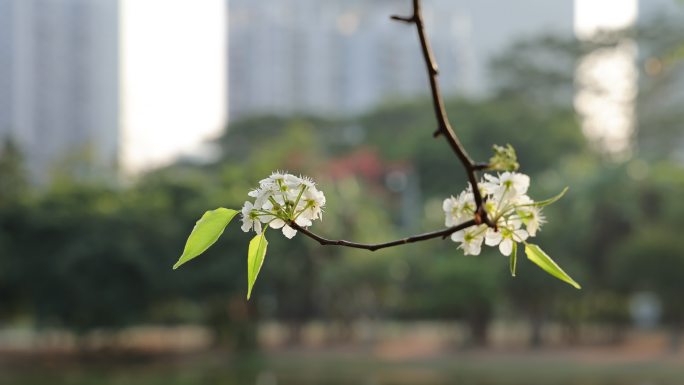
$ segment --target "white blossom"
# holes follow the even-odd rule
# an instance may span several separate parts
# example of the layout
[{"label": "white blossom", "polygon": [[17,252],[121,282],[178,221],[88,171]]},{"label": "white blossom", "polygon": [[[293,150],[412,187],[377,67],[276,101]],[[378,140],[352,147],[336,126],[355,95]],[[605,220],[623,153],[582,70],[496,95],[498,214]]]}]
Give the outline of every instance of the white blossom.
[{"label": "white blossom", "polygon": [[454,226],[472,219],[476,209],[473,192],[469,189],[459,194],[457,198],[453,197],[453,196],[447,199],[443,202],[443,209],[445,213],[445,226],[450,227]]},{"label": "white blossom", "polygon": [[526,228],[530,236],[534,237],[539,229],[546,221],[544,216],[541,212],[541,208],[530,205],[518,208],[518,214],[526,226]]},{"label": "white blossom", "polygon": [[298,210],[301,206],[301,212],[300,217],[305,218],[310,220],[314,220],[322,218],[322,209],[325,205],[326,199],[323,193],[312,186],[305,189],[300,199]]},{"label": "white blossom", "polygon": [[484,176],[484,180],[481,184],[483,189],[494,198],[498,200],[512,199],[514,200],[522,195],[526,194],[529,187],[530,179],[528,175],[512,172],[505,172],[496,176],[485,174]]},{"label": "white blossom", "polygon": [[485,233],[487,229],[487,225],[480,225],[464,229],[456,232],[451,235],[451,239],[455,242],[461,242],[460,248],[463,250],[465,255],[479,255],[481,251],[481,247],[483,242]]},{"label": "white blossom", "polygon": [[313,180],[307,177],[297,176],[285,172],[275,171],[268,178],[262,179],[259,183],[259,187],[249,192],[248,196],[254,199],[254,203],[246,201],[242,211],[243,231],[249,231],[253,229],[259,233],[262,229],[262,223],[274,229],[281,229],[286,238],[293,238],[298,231],[288,224],[294,222],[301,227],[310,227],[315,219],[321,219],[326,200],[325,195],[317,189]]},{"label": "white blossom", "polygon": [[289,239],[293,238],[296,235],[297,231],[288,225],[286,223],[284,220],[277,218],[272,221],[271,221],[269,225],[271,228],[278,229],[282,229],[283,234]]},{"label": "white blossom", "polygon": [[[508,256],[512,253],[514,243],[523,243],[530,237],[534,237],[545,220],[541,210],[527,194],[530,183],[530,178],[524,174],[512,172],[505,172],[495,176],[486,173],[478,186],[484,201],[484,208],[489,219],[496,225],[492,229],[484,224],[468,228],[454,233],[450,238],[455,242],[461,243],[459,247],[465,254],[476,255],[480,254],[482,242],[488,246],[494,247],[498,246],[499,250],[503,255]],[[443,203],[443,210],[445,214],[445,226],[450,227],[459,225],[475,218],[476,207],[472,190],[469,186],[456,197],[447,198]]]},{"label": "white blossom", "polygon": [[241,212],[243,225],[241,227],[244,232],[248,232],[253,229],[258,234],[260,234],[262,230],[261,222],[260,222],[257,211],[254,208],[254,206],[251,202],[247,201],[244,205]]}]

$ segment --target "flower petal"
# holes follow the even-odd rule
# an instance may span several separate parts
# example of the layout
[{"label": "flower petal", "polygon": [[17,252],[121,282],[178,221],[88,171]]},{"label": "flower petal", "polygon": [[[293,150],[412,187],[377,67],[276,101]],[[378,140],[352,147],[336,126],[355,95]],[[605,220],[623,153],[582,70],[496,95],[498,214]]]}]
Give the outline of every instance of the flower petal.
[{"label": "flower petal", "polygon": [[464,230],[460,230],[452,234],[451,237],[452,241],[456,242],[460,242],[464,240],[464,236],[465,236]]},{"label": "flower petal", "polygon": [[526,230],[522,229],[519,229],[514,231],[514,240],[520,242],[526,240],[529,236],[528,232]]},{"label": "flower petal", "polygon": [[296,220],[297,225],[304,227],[308,227],[312,225],[312,221],[308,218],[302,215],[300,215]]},{"label": "flower petal", "polygon": [[505,256],[509,256],[512,252],[513,242],[510,238],[505,238],[499,245],[499,249],[501,253]]},{"label": "flower petal", "polygon": [[251,230],[252,226],[252,222],[249,218],[245,217],[242,218],[243,223],[241,227],[242,231],[244,232],[248,232]]},{"label": "flower petal", "polygon": [[285,222],[282,220],[278,218],[277,218],[270,222],[270,227],[276,229],[278,229],[284,226],[285,226]]},{"label": "flower petal", "polygon": [[282,230],[283,234],[289,239],[291,239],[296,235],[297,231],[297,230],[294,229],[287,225],[285,225]]},{"label": "flower petal", "polygon": [[502,235],[500,231],[495,231],[491,228],[487,230],[485,238],[485,243],[489,246],[495,246],[502,242]]}]

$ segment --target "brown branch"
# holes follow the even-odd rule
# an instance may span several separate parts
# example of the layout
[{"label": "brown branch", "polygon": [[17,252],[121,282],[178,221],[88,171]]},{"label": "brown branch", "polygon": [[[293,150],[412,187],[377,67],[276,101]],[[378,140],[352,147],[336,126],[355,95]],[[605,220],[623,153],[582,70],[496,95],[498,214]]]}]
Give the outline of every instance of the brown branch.
[{"label": "brown branch", "polygon": [[488,163],[477,163],[473,165],[473,169],[476,171],[481,171],[489,169],[492,166]]},{"label": "brown branch", "polygon": [[327,239],[316,234],[305,228],[298,225],[293,221],[289,221],[289,226],[297,230],[303,234],[315,240],[324,246],[329,245],[342,246],[367,250],[374,251],[395,246],[418,242],[436,238],[445,238],[458,231],[468,228],[478,224],[474,219],[461,224],[438,231],[430,232],[412,236],[405,238],[388,242],[375,244],[365,244],[343,240],[333,240]]},{"label": "brown branch", "polygon": [[322,245],[334,245],[373,251],[396,246],[438,238],[445,238],[460,230],[484,223],[491,227],[496,228],[495,224],[488,218],[484,205],[484,200],[477,186],[477,171],[488,169],[488,164],[476,163],[469,157],[452,128],[450,124],[437,78],[439,73],[424,25],[420,0],[413,0],[413,14],[407,17],[393,15],[390,19],[416,25],[417,30],[428,75],[435,115],[439,128],[434,132],[433,137],[443,136],[459,159],[466,172],[471,185],[477,209],[473,219],[456,226],[437,231],[416,235],[401,239],[383,243],[371,244],[366,244],[342,240],[331,240],[320,236],[303,227],[299,226],[292,220],[288,221],[289,226],[297,230],[306,236],[315,240]]},{"label": "brown branch", "polygon": [[413,17],[404,17],[396,15],[392,15],[390,18],[393,20],[408,23],[414,23],[415,21]]},{"label": "brown branch", "polygon": [[491,227],[495,226],[488,217],[483,205],[483,198],[477,186],[477,171],[486,168],[479,164],[475,164],[471,158],[470,158],[454,132],[449,121],[437,78],[438,76],[438,70],[425,28],[422,13],[422,5],[421,0],[413,0],[413,13],[410,17],[392,16],[391,19],[415,24],[420,42],[423,56],[425,62],[429,80],[435,115],[438,123],[438,130],[432,135],[436,137],[443,135],[454,152],[461,162],[466,172],[469,182],[472,187],[474,198],[477,208],[476,220],[480,223],[485,223]]}]

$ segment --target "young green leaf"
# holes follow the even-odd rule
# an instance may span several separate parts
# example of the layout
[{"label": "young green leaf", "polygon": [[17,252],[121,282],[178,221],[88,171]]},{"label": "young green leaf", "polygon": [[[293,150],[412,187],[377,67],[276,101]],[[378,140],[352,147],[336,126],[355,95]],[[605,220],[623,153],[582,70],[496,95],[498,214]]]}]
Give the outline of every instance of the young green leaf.
[{"label": "young green leaf", "polygon": [[239,211],[223,208],[219,208],[212,211],[207,211],[196,224],[186,242],[183,253],[177,262],[173,267],[174,270],[187,262],[200,255],[216,242],[226,227]]},{"label": "young green leaf", "polygon": [[510,257],[510,271],[512,276],[514,277],[516,276],[517,262],[517,252],[518,244],[514,241],[513,246],[512,253]]},{"label": "young green leaf", "polygon": [[581,286],[576,282],[566,273],[538,246],[534,244],[525,244],[525,251],[529,260],[530,260],[540,267],[545,271],[551,275],[571,285],[577,289],[581,289]]},{"label": "young green leaf", "polygon": [[248,251],[248,258],[247,262],[248,266],[248,289],[247,298],[249,301],[253,287],[264,261],[268,243],[265,237],[265,232],[256,236],[250,241]]},{"label": "young green leaf", "polygon": [[495,145],[493,146],[494,154],[490,159],[488,169],[492,170],[505,171],[515,171],[519,168],[519,164],[517,161],[517,156],[515,150],[509,143],[506,147],[502,146]]}]

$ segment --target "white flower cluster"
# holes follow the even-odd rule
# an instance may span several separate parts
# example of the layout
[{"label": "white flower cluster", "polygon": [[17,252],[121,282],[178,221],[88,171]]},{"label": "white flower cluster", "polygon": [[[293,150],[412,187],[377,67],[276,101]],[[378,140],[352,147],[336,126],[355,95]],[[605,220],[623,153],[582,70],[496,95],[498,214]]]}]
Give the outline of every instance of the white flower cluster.
[{"label": "white flower cluster", "polygon": [[283,234],[290,239],[296,235],[297,231],[287,224],[292,221],[302,227],[310,227],[313,221],[322,217],[322,209],[327,201],[324,194],[316,188],[315,184],[309,177],[298,177],[291,174],[280,172],[273,172],[269,178],[261,180],[259,188],[247,193],[250,197],[255,198],[254,203],[246,201],[242,209],[242,230],[247,232],[253,229],[257,234],[262,233],[262,223],[275,229],[282,229]]},{"label": "white flower cluster", "polygon": [[[488,216],[496,225],[497,229],[490,228],[485,224],[478,225],[453,233],[451,237],[454,242],[461,242],[459,248],[463,250],[465,255],[480,255],[483,241],[488,246],[498,246],[501,253],[506,256],[510,255],[513,249],[514,243],[524,242],[527,238],[535,236],[540,227],[545,221],[540,208],[530,197],[526,195],[531,178],[524,174],[512,172],[506,172],[496,176],[485,174],[483,179],[478,186],[485,202],[484,206]],[[451,227],[471,220],[475,217],[476,206],[472,190],[470,187],[457,196],[446,199],[442,205],[446,216],[445,225]]]}]

